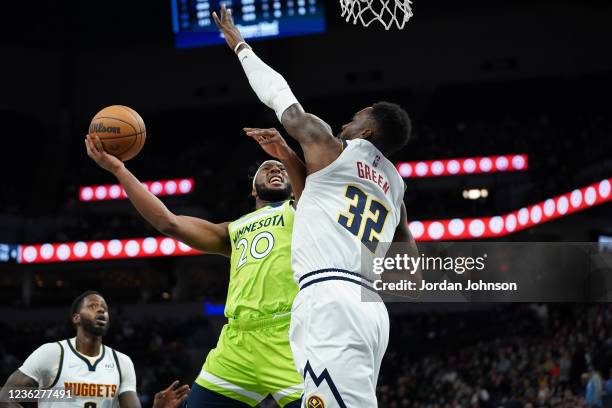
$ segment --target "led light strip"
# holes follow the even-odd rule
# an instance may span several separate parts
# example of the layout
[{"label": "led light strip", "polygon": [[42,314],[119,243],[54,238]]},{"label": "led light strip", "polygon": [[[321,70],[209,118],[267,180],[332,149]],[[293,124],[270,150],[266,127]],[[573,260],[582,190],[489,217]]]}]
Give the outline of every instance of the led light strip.
[{"label": "led light strip", "polygon": [[479,157],[439,160],[397,163],[396,167],[401,176],[405,178],[420,178],[485,173],[517,171],[525,171],[528,167],[528,156],[525,154],[516,154],[514,155],[506,155]]},{"label": "led light strip", "polygon": [[[500,237],[544,223],[612,200],[611,187],[612,177],[585,187],[551,198],[539,203],[500,216],[474,218],[416,221],[409,222],[409,227],[414,237],[418,241],[457,240],[491,238]],[[168,237],[151,237],[147,238],[69,243],[48,243],[40,245],[19,245],[18,263],[26,264],[39,263],[84,261],[169,256],[192,255],[203,254],[186,245]]]},{"label": "led light strip", "polygon": [[[177,179],[143,182],[143,186],[152,193],[157,196],[182,195],[192,193],[194,186],[194,178],[186,178],[184,179]],[[113,184],[109,185],[96,185],[79,187],[79,200],[83,202],[125,199],[127,196],[125,191],[120,184]]]},{"label": "led light strip", "polygon": [[83,241],[68,243],[62,243],[35,245],[19,245],[18,263],[30,264],[35,263],[42,263],[88,261],[168,256],[189,255],[197,255],[202,253],[193,249],[185,244],[168,237],[147,237],[149,238],[128,239],[120,240],[116,239],[105,241]]},{"label": "led light strip", "polygon": [[564,217],[574,213],[612,200],[611,187],[612,177],[582,188],[566,193],[503,215],[475,218],[415,221],[409,223],[410,230],[415,239],[419,241],[459,240],[501,237],[522,230],[529,228],[554,219]]}]

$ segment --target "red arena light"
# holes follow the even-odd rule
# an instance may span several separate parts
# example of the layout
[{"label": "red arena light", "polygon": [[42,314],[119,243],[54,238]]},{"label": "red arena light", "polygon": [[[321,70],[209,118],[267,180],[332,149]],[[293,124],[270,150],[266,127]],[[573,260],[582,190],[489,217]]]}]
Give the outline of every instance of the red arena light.
[{"label": "red arena light", "polygon": [[[194,178],[183,178],[181,179],[175,179],[154,181],[142,182],[146,189],[157,196],[162,196],[183,195],[191,193],[194,188]],[[79,200],[84,202],[95,201],[126,199],[127,196],[125,191],[120,184],[113,184],[111,185],[100,185],[84,186],[79,188]]]},{"label": "red arena light", "polygon": [[86,261],[170,256],[203,254],[201,252],[193,249],[185,244],[168,237],[147,237],[149,238],[103,240],[97,241],[84,241],[65,243],[47,243],[39,245],[21,245],[19,248],[18,263],[44,263]]},{"label": "red arena light", "polygon": [[[503,215],[488,217],[444,219],[438,220],[412,221],[408,225],[416,241],[462,240],[472,239],[495,238],[505,236],[559,218],[567,216],[574,213],[612,200],[612,177]],[[198,255],[203,253],[193,249],[188,246],[173,239],[165,237],[150,237],[133,239],[63,243],[51,243],[31,245],[19,245],[18,262],[24,264],[81,261],[189,255]]]},{"label": "red arena light", "polygon": [[612,177],[582,188],[576,189],[572,191],[520,209],[506,214],[490,217],[417,221],[410,222],[409,227],[416,241],[462,240],[469,239],[495,238],[508,235],[518,231],[530,228],[548,221],[567,216],[571,214],[612,200],[611,188]]},{"label": "red arena light", "polygon": [[421,178],[486,173],[517,171],[523,171],[528,169],[528,156],[525,154],[512,154],[510,155],[488,156],[481,157],[461,158],[425,161],[405,162],[396,163],[396,167],[401,176],[405,178]]}]

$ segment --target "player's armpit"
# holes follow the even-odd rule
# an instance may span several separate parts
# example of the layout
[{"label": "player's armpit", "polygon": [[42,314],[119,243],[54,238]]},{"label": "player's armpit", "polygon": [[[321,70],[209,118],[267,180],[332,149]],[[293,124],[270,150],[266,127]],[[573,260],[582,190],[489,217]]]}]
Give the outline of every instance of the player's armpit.
[{"label": "player's armpit", "polygon": [[342,144],[340,140],[334,137],[330,126],[315,115],[305,112],[300,104],[294,104],[284,111],[282,117],[282,124],[289,135],[299,142],[304,152],[307,170],[308,174],[313,173],[327,166],[337,159],[342,151]]},{"label": "player's armpit", "polygon": [[16,370],[7,380],[5,385],[0,391],[0,408],[23,408],[36,405],[33,403],[24,403],[22,404],[14,402],[2,402],[5,401],[9,401],[9,390],[13,389],[29,387],[38,387],[38,384],[35,380],[18,370]]},{"label": "player's armpit", "polygon": [[120,394],[118,399],[119,401],[119,408],[141,408],[141,404],[136,392],[132,391],[127,391]]},{"label": "player's armpit", "polygon": [[217,224],[199,218],[187,216],[173,216],[161,232],[182,242],[197,250],[209,253],[222,255],[228,257],[231,255],[231,248],[228,230],[229,222]]}]

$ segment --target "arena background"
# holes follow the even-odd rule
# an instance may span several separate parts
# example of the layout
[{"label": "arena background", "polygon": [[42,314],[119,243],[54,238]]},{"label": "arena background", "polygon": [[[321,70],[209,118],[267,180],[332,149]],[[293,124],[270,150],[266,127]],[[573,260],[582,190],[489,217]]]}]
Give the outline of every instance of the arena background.
[{"label": "arena background", "polygon": [[[110,303],[112,327],[106,343],[131,356],[135,363],[143,406],[150,406],[153,393],[175,378],[191,383],[224,322],[218,312],[226,294],[228,261],[216,256],[179,256],[99,261],[28,264],[14,260],[16,245],[137,238],[159,235],[137,215],[127,200],[80,201],[80,187],[116,182],[86,157],[83,141],[91,116],[105,105],[122,104],[133,107],[144,117],[148,133],[144,150],[127,165],[142,181],[193,178],[192,192],[162,199],[175,212],[222,222],[251,210],[250,177],[265,154],[241,132],[242,126],[277,127],[275,115],[257,101],[233,55],[224,45],[180,50],[174,47],[169,2],[109,0],[105,2],[11,2],[3,5],[0,111],[3,145],[0,163],[0,272],[0,381],[4,381],[39,344],[71,335],[67,310],[73,298],[86,289],[99,289]],[[381,99],[400,103],[412,114],[415,139],[392,159],[396,162],[523,154],[529,156],[527,169],[438,177],[407,177],[406,204],[410,220],[486,217],[507,213],[612,177],[612,117],[609,110],[612,87],[612,6],[604,0],[487,2],[483,1],[414,0],[415,17],[403,31],[356,27],[340,20],[338,2],[325,2],[327,32],[318,35],[252,42],[259,55],[285,76],[303,105],[338,129],[356,110]],[[584,406],[587,383],[601,378],[612,393],[609,372],[612,365],[612,308],[607,304],[394,304],[389,307],[392,320],[390,344],[379,381],[380,407],[463,407]],[[612,233],[612,206],[604,203],[494,239],[516,241],[605,241]]]}]

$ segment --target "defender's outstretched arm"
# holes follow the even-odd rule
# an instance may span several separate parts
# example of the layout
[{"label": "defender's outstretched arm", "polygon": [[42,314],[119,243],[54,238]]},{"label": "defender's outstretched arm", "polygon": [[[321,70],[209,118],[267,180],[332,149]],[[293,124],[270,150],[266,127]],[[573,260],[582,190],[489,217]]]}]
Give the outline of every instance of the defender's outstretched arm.
[{"label": "defender's outstretched arm", "polygon": [[314,115],[306,113],[293,94],[285,79],[277,72],[260,59],[245,42],[239,30],[234,24],[229,10],[222,5],[219,16],[213,11],[212,16],[216,24],[222,32],[229,47],[237,54],[251,86],[260,100],[267,106],[273,109],[289,135],[298,141],[304,151],[308,173],[312,173],[327,166],[338,157],[342,150],[341,142],[333,136],[330,126]]},{"label": "defender's outstretched arm", "polygon": [[129,199],[139,213],[157,230],[163,234],[174,238],[198,250],[223,255],[229,257],[231,253],[230,242],[227,227],[229,223],[221,223],[217,224],[201,219],[193,217],[176,215],[169,210],[156,196],[149,192],[135,176],[127,169],[122,161],[104,151],[103,145],[98,137],[93,138],[88,135],[85,141],[88,156],[94,160],[99,166],[114,174],[125,190]]}]

